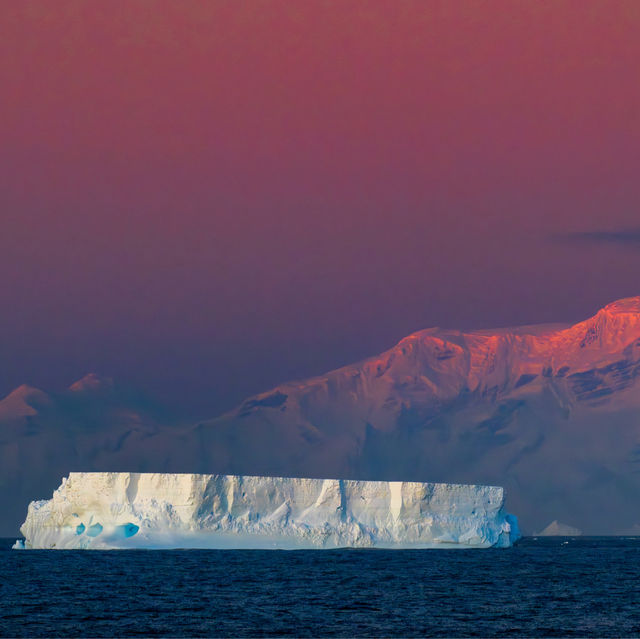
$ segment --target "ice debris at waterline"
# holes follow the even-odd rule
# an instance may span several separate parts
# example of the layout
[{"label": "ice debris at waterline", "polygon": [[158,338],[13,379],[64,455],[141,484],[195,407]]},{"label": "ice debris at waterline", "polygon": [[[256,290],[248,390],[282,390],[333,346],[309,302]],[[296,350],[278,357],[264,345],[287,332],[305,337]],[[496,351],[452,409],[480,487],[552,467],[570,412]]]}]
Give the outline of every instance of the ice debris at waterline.
[{"label": "ice debris at waterline", "polygon": [[504,493],[502,487],[391,481],[370,481],[222,475],[100,472],[77,472],[64,479],[51,500],[35,501],[29,505],[27,519],[21,528],[25,549],[204,548],[279,548],[283,549],[357,547],[407,548],[460,547],[508,547],[520,536],[516,518],[504,511]]}]

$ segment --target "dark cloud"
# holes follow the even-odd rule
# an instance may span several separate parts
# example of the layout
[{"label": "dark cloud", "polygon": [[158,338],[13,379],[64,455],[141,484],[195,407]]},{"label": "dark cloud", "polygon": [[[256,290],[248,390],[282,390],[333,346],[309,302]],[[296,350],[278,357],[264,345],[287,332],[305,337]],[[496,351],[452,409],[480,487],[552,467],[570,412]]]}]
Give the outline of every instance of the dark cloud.
[{"label": "dark cloud", "polygon": [[623,246],[635,249],[640,250],[640,227],[635,228],[629,228],[612,231],[603,231],[573,232],[553,235],[553,239],[565,243],[579,245],[579,244],[590,245],[608,245]]}]

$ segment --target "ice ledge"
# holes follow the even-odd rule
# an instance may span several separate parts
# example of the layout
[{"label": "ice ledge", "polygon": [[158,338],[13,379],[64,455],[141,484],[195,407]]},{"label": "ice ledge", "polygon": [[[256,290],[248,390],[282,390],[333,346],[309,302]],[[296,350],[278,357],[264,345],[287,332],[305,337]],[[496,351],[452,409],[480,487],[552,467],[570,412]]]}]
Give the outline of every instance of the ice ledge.
[{"label": "ice ledge", "polygon": [[13,547],[71,549],[156,548],[321,548],[355,547],[414,548],[471,547],[507,547],[520,537],[516,518],[504,511],[504,493],[501,487],[475,485],[220,475],[125,473],[70,473],[50,500],[32,502],[21,530],[25,540]]}]

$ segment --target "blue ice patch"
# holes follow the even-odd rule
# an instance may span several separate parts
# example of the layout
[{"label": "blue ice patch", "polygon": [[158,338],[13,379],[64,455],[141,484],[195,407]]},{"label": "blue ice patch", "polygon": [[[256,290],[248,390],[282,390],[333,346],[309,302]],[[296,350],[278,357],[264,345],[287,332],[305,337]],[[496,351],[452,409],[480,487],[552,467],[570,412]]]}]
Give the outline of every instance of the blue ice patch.
[{"label": "blue ice patch", "polygon": [[96,537],[102,533],[103,527],[100,523],[96,523],[89,527],[87,531],[87,535],[91,537]]},{"label": "blue ice patch", "polygon": [[139,530],[139,526],[132,523],[127,523],[116,527],[115,531],[117,536],[121,538],[128,538],[134,536]]},{"label": "blue ice patch", "polygon": [[76,534],[79,535],[83,534],[85,530],[86,526],[82,523],[80,523],[80,524],[76,526]]}]

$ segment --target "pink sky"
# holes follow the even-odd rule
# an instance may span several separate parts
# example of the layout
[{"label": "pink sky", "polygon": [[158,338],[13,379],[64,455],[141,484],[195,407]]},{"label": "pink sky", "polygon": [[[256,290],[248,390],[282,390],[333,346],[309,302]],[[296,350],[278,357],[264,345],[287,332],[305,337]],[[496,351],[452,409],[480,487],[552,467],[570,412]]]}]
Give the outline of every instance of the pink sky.
[{"label": "pink sky", "polygon": [[289,378],[314,374],[383,350],[409,332],[431,325],[467,327],[582,319],[615,298],[639,293],[640,201],[640,5],[636,0],[555,2],[472,1],[362,2],[152,2],[131,0],[97,3],[60,0],[53,2],[5,2],[0,8],[0,207],[0,271],[3,275],[3,311],[0,316],[1,392],[23,382],[63,385],[91,370],[110,375],[203,413],[216,413],[247,395]]}]

